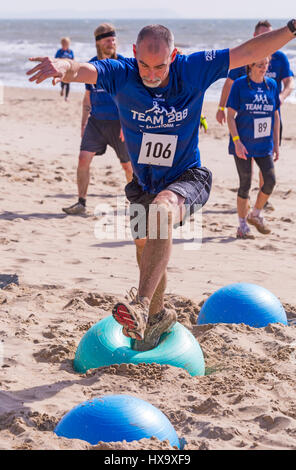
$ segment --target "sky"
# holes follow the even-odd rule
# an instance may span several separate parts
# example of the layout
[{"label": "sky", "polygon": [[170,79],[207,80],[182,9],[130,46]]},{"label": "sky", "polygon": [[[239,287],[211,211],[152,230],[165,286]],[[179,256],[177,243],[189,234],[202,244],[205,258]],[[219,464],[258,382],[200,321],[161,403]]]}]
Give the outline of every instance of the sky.
[{"label": "sky", "polygon": [[296,18],[296,0],[284,0],[282,8],[280,2],[273,2],[269,0],[249,0],[242,2],[235,0],[187,0],[151,0],[144,2],[140,0],[112,0],[112,4],[98,0],[89,0],[84,4],[75,0],[50,0],[50,2],[42,2],[34,0],[9,0],[9,2],[1,2],[0,18],[78,18],[89,18],[101,16],[107,18],[199,18],[239,18],[243,19],[254,18]]}]

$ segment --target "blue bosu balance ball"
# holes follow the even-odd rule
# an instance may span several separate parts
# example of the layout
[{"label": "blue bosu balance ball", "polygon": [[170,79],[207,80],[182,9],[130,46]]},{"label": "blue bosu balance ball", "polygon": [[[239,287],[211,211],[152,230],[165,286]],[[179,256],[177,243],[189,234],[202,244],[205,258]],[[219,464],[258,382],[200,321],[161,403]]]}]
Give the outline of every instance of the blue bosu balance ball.
[{"label": "blue bosu balance ball", "polygon": [[86,441],[93,445],[97,444],[99,441],[108,442],[126,441],[129,442],[155,436],[161,441],[168,440],[172,446],[180,447],[179,439],[174,428],[168,419],[160,410],[149,403],[136,397],[123,394],[121,395],[106,395],[81,403],[66,414],[57,425],[54,431],[58,436],[74,439],[78,439]]},{"label": "blue bosu balance ball", "polygon": [[202,307],[198,317],[197,324],[235,323],[237,324],[242,323],[254,327],[264,327],[271,323],[280,323],[287,325],[287,317],[284,309],[278,298],[265,288],[251,283],[235,283],[226,286],[218,290],[208,298]]}]

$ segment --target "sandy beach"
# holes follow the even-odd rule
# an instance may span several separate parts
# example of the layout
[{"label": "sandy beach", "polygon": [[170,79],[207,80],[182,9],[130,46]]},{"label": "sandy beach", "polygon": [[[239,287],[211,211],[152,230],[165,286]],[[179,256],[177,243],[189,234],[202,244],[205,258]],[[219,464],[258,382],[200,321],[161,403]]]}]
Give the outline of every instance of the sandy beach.
[{"label": "sandy beach", "polygon": [[[201,163],[213,171],[213,187],[210,199],[202,211],[202,243],[193,251],[189,240],[176,237],[168,269],[169,279],[166,298],[175,308],[180,322],[190,330],[197,339],[204,353],[207,374],[203,377],[192,377],[184,370],[164,365],[112,366],[77,375],[71,364],[79,341],[91,326],[111,313],[113,303],[139,281],[134,245],[128,230],[128,218],[123,218],[126,228],[125,237],[114,239],[101,236],[102,223],[97,211],[108,214],[125,212],[119,204],[124,202],[124,175],[112,148],[104,156],[95,158],[92,166],[86,217],[66,216],[61,209],[77,201],[76,172],[80,141],[81,102],[84,90],[81,85],[81,93],[71,92],[68,104],[59,96],[59,87],[51,89],[9,88],[4,89],[4,102],[0,107],[0,174],[1,188],[0,237],[1,259],[0,282],[0,334],[3,356],[0,360],[0,449],[171,449],[169,444],[152,438],[137,442],[90,445],[84,441],[59,438],[52,431],[66,412],[81,402],[103,394],[127,393],[148,401],[165,413],[178,433],[187,443],[185,449],[197,450],[240,449],[296,449],[295,373],[296,369],[296,314],[295,191],[296,105],[285,104],[282,109],[284,128],[280,159],[276,164],[277,185],[270,200],[276,210],[264,214],[273,231],[267,236],[253,230],[256,240],[237,240],[236,192],[238,180],[233,158],[228,155],[228,129],[215,121],[216,103],[206,102],[203,109],[209,125],[208,134],[200,133]],[[277,324],[258,329],[241,324],[196,326],[198,314],[205,299],[221,287],[234,282],[248,282],[264,286],[280,299],[290,321],[288,326]],[[255,169],[251,198],[254,203],[258,186],[258,173]]]}]

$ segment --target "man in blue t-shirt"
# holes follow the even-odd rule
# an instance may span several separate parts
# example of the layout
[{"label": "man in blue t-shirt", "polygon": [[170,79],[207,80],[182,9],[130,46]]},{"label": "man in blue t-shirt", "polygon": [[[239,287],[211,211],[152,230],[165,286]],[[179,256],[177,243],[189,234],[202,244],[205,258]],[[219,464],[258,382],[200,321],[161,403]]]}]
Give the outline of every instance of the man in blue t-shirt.
[{"label": "man in blue t-shirt", "polygon": [[[277,82],[278,90],[281,104],[283,104],[286,98],[290,95],[294,88],[294,76],[287,57],[282,51],[277,51],[272,54],[271,60],[268,72],[266,74],[267,77],[272,78]],[[246,67],[244,66],[239,68],[231,70],[230,71],[222,89],[218,110],[216,114],[216,118],[219,123],[222,124],[226,122],[226,114],[225,109],[229,94],[233,83],[236,79],[246,75]],[[269,21],[260,21],[256,24],[254,32],[254,37],[272,31],[272,27]],[[280,121],[280,143],[282,136],[282,121]]]},{"label": "man in blue t-shirt", "polygon": [[[99,88],[92,84],[86,84],[82,108],[81,137],[81,141],[77,173],[78,199],[77,203],[69,207],[63,208],[64,212],[70,215],[84,214],[86,211],[86,201],[87,191],[90,179],[90,165],[95,155],[102,155],[106,152],[107,144],[113,148],[119,159],[125,174],[127,182],[131,181],[133,172],[122,131],[117,107],[111,96],[102,88]],[[119,60],[124,58],[116,53],[116,34],[114,26],[108,23],[103,23],[95,29],[94,34],[96,43],[97,55],[89,61],[91,63],[106,59],[110,59]]]},{"label": "man in blue t-shirt", "polygon": [[[72,50],[70,48],[70,38],[66,37],[62,37],[64,38],[61,38],[61,48],[57,50],[55,57],[56,58],[65,58],[73,60],[74,58],[74,54]],[[64,89],[65,87],[65,101],[69,100],[68,99],[70,88],[70,84],[68,83],[61,82],[61,96],[63,96],[64,94]]]},{"label": "man in blue t-shirt", "polygon": [[[103,88],[113,96],[119,110],[120,119],[133,166],[134,180],[126,186],[127,197],[132,203],[136,203],[139,216],[136,220],[139,229],[135,237],[140,271],[139,287],[136,294],[131,290],[131,302],[118,302],[113,309],[113,316],[123,327],[123,334],[134,339],[133,348],[139,350],[151,349],[157,345],[162,334],[170,329],[176,321],[175,312],[164,308],[164,293],[166,285],[166,272],[172,248],[172,225],[183,223],[186,213],[190,213],[205,204],[209,196],[211,184],[211,172],[201,165],[198,143],[199,123],[204,94],[208,87],[217,80],[227,76],[228,70],[258,61],[274,52],[294,38],[296,34],[296,20],[292,20],[284,27],[255,38],[232,49],[203,51],[187,55],[176,55],[173,33],[162,25],[151,25],[141,29],[134,47],[134,59],[98,61],[92,64],[82,64],[48,58],[30,58],[40,63],[26,73],[38,84],[49,77],[53,77],[53,85],[61,80],[91,83]],[[148,234],[144,231],[141,223],[148,208]]]}]

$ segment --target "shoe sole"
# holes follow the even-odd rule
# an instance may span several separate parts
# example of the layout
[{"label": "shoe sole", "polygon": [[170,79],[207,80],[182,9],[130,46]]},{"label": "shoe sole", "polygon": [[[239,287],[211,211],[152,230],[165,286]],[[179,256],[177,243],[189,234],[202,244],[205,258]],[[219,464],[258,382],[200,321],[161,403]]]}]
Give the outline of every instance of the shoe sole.
[{"label": "shoe sole", "polygon": [[238,235],[235,237],[238,239],[243,239],[241,240],[249,239],[254,240],[255,238],[255,236],[251,234],[246,234],[242,236]]},{"label": "shoe sole", "polygon": [[62,208],[62,211],[68,215],[81,215],[86,213],[86,211],[76,212],[72,212],[70,211],[66,208]]},{"label": "shoe sole", "polygon": [[177,321],[177,317],[171,318],[165,318],[165,319],[153,325],[148,325],[145,331],[144,340],[140,342],[135,342],[133,349],[140,351],[145,351],[153,349],[158,345],[161,337],[165,333],[170,332]]},{"label": "shoe sole", "polygon": [[126,336],[136,340],[143,340],[144,336],[144,331],[142,335],[137,331],[138,323],[136,318],[132,311],[128,309],[126,305],[122,303],[117,303],[112,310],[112,316],[119,324],[123,326],[123,334]]},{"label": "shoe sole", "polygon": [[250,224],[256,227],[257,230],[262,234],[268,234],[272,231],[269,229],[263,229],[260,225],[253,221],[251,220],[253,219],[247,219]]}]

